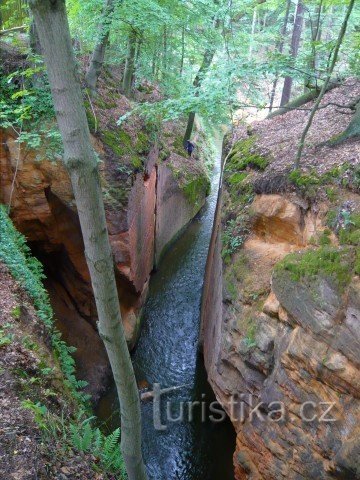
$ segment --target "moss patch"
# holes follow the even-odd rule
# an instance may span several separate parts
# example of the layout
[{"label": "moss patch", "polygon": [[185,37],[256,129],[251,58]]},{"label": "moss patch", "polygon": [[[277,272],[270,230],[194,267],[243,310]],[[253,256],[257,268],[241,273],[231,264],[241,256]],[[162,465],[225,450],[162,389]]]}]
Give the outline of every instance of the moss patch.
[{"label": "moss patch", "polygon": [[227,160],[225,171],[228,173],[235,173],[244,170],[248,167],[259,170],[265,170],[269,163],[269,159],[265,157],[257,152],[255,146],[256,140],[256,136],[252,136],[246,139],[236,142],[231,151]]},{"label": "moss patch", "polygon": [[209,192],[209,180],[205,174],[202,176],[198,176],[194,178],[189,182],[185,184],[182,188],[187,198],[191,204],[197,207],[199,205],[199,201],[203,199]]},{"label": "moss patch", "polygon": [[128,135],[124,131],[121,136],[119,130],[118,132],[110,130],[105,130],[107,131],[101,132],[101,139],[116,155],[121,156],[125,154],[131,145],[131,139],[129,135]]},{"label": "moss patch", "polygon": [[183,137],[181,136],[177,136],[174,140],[173,142],[172,149],[174,152],[181,156],[187,156],[187,153],[183,145]]}]

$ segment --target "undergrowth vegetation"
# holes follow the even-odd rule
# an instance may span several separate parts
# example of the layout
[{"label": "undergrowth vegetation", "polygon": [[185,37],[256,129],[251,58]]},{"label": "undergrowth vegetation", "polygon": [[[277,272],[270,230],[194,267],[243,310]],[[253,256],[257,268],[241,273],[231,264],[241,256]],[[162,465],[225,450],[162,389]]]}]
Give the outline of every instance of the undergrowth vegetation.
[{"label": "undergrowth vegetation", "polygon": [[288,255],[276,265],[275,270],[285,270],[291,273],[291,277],[294,281],[309,280],[313,280],[320,276],[328,277],[333,280],[340,289],[344,289],[351,279],[353,273],[360,273],[358,262],[355,257],[359,255],[354,250],[346,247],[337,248],[325,245],[313,250],[313,249],[300,253],[293,253]]},{"label": "undergrowth vegetation", "polygon": [[61,158],[63,150],[60,133],[55,122],[55,115],[50,90],[44,70],[42,59],[37,56],[30,56],[27,65],[6,75],[0,68],[0,128],[10,129],[15,136],[18,144],[37,151],[37,160],[44,158],[52,160],[57,160]]},{"label": "undergrowth vegetation", "polygon": [[[75,374],[75,363],[71,354],[75,349],[67,345],[61,338],[61,334],[54,325],[54,317],[48,294],[43,285],[44,274],[41,263],[33,257],[24,237],[15,228],[7,215],[4,207],[0,205],[0,259],[8,268],[11,274],[26,291],[33,303],[37,316],[42,322],[51,341],[52,354],[63,375],[61,393],[50,392],[52,396],[61,395],[63,401],[70,401],[73,411],[70,416],[46,406],[43,398],[24,398],[22,405],[33,413],[35,421],[41,431],[46,444],[51,445],[55,442],[66,456],[68,449],[84,453],[89,452],[98,459],[99,465],[92,465],[95,469],[123,476],[124,472],[123,462],[118,445],[120,434],[119,428],[107,437],[95,425],[95,417],[90,415],[89,396],[83,393],[82,388],[86,386],[86,382],[77,380]],[[35,377],[29,378],[26,372],[21,368],[14,373],[25,379],[25,383],[32,386],[32,390],[25,389],[24,394],[34,396],[34,386],[42,382]],[[13,340],[10,325],[8,329],[4,328],[0,329],[0,348],[10,344]],[[39,347],[35,340],[26,335],[22,340],[22,346],[36,354],[40,351]],[[39,362],[39,375],[46,376],[53,372],[53,368],[46,364],[43,358]],[[11,313],[15,322],[21,315],[20,306],[16,306]]]}]

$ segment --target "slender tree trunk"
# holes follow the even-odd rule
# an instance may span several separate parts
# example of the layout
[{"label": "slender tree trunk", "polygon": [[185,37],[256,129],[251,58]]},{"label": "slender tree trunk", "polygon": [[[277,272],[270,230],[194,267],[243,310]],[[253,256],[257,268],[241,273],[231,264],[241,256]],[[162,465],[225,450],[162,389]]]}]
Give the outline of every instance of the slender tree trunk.
[{"label": "slender tree trunk", "polygon": [[34,20],[35,19],[31,19],[31,21],[29,29],[29,45],[31,50],[33,54],[37,55],[41,55],[41,47],[39,38]]},{"label": "slender tree trunk", "polygon": [[[304,12],[304,6],[301,0],[299,0],[297,6],[292,36],[290,52],[292,59],[296,59],[298,53],[301,36],[303,20]],[[292,84],[293,80],[291,76],[286,76],[284,82],[281,101],[280,104],[281,106],[286,105],[289,101],[291,96]]]},{"label": "slender tree trunk", "polygon": [[[303,105],[315,99],[319,96],[321,89],[319,88],[315,88],[290,101],[289,103],[282,107],[279,107],[275,110],[270,113],[266,118],[272,118],[276,116],[284,114],[292,110],[296,110]],[[342,82],[338,80],[333,80],[327,85],[326,92],[338,87],[341,86]]]},{"label": "slender tree trunk", "polygon": [[181,52],[180,69],[180,73],[179,71],[180,77],[181,77],[183,73],[184,62],[185,46],[185,26],[183,26],[182,29],[181,48]]},{"label": "slender tree trunk", "polygon": [[[193,85],[195,89],[195,96],[199,96],[199,89],[201,85],[203,78],[210,66],[212,61],[215,54],[215,49],[209,48],[205,51],[203,61],[196,76],[194,80]],[[188,118],[187,125],[183,141],[184,148],[188,139],[190,140],[193,128],[195,116],[195,112],[190,112]]]},{"label": "slender tree trunk", "polygon": [[155,79],[156,68],[157,52],[156,46],[154,44],[154,48],[152,58],[152,74]]},{"label": "slender tree trunk", "polygon": [[166,74],[167,70],[167,28],[165,24],[164,28],[163,37],[163,66],[162,71],[163,69],[163,74]]},{"label": "slender tree trunk", "polygon": [[138,67],[140,64],[140,59],[142,43],[142,38],[139,38],[136,45],[135,65],[135,71],[137,71]]},{"label": "slender tree trunk", "polygon": [[248,59],[251,60],[253,48],[254,38],[255,33],[256,29],[257,15],[257,10],[255,5],[253,12],[252,24],[250,42],[248,55]]},{"label": "slender tree trunk", "polygon": [[305,93],[310,89],[316,86],[314,79],[316,79],[316,69],[317,65],[316,52],[316,42],[319,41],[321,33],[320,25],[322,9],[323,4],[323,0],[320,0],[315,13],[316,17],[314,22],[311,18],[310,21],[311,43],[311,52],[308,61],[308,69],[310,73],[305,80],[304,89]]},{"label": "slender tree trunk", "polygon": [[347,8],[344,20],[341,27],[337,41],[334,51],[332,59],[328,72],[327,77],[322,87],[320,94],[315,102],[310,114],[308,121],[305,127],[300,140],[296,156],[295,163],[295,169],[299,168],[303,149],[305,144],[306,136],[312,124],[313,119],[323,97],[330,82],[331,76],[337,61],[339,51],[344,37],[346,32],[349,19],[354,6],[355,0],[351,0]]},{"label": "slender tree trunk", "polygon": [[105,0],[103,11],[102,20],[102,24],[100,27],[100,32],[101,32],[96,45],[94,49],[86,75],[85,79],[87,85],[92,92],[95,92],[97,83],[104,61],[106,49],[108,43],[110,31],[110,27],[112,19],[112,15],[116,4],[116,0]]},{"label": "slender tree trunk", "polygon": [[132,82],[134,74],[135,66],[136,44],[137,37],[135,32],[132,28],[129,33],[127,55],[123,79],[123,89],[124,93],[127,97],[131,97],[132,89]]},{"label": "slender tree trunk", "polygon": [[[280,35],[280,39],[277,46],[277,50],[281,55],[283,52],[284,47],[286,32],[287,34],[287,24],[288,24],[291,5],[291,0],[287,0],[286,9],[283,23],[281,28]],[[273,107],[276,91],[278,80],[278,75],[277,73],[273,83],[271,92],[270,101],[269,111],[271,112]]]},{"label": "slender tree trunk", "polygon": [[47,67],[49,79],[57,120],[64,146],[64,163],[70,177],[77,207],[85,248],[85,253],[90,274],[99,319],[98,326],[100,335],[104,342],[116,384],[119,398],[121,414],[121,448],[127,471],[129,480],[146,480],[146,475],[141,450],[141,422],[139,397],[120,313],[119,302],[115,280],[113,259],[108,235],[96,156],[91,145],[90,136],[75,60],[73,54],[64,0],[30,0],[29,4],[33,14]]},{"label": "slender tree trunk", "polygon": [[4,29],[3,28],[3,17],[1,8],[3,3],[3,0],[0,0],[0,30]]}]

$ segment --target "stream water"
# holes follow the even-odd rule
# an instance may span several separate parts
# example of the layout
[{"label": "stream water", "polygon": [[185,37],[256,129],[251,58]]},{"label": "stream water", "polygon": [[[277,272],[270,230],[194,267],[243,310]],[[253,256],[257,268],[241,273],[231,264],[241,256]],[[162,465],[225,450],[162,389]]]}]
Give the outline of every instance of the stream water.
[{"label": "stream water", "polygon": [[[210,422],[208,414],[203,422],[201,410],[208,407],[214,396],[206,379],[206,374],[202,358],[198,351],[198,343],[200,320],[200,306],[205,267],[215,210],[220,173],[220,154],[217,159],[212,178],[212,189],[205,206],[163,257],[158,270],[151,278],[149,295],[143,312],[141,336],[132,357],[138,384],[146,383],[151,386],[155,383],[161,384],[161,388],[183,386],[161,397],[162,424],[167,428],[161,431],[155,429],[153,418],[153,404],[151,400],[142,402],[143,444],[143,454],[150,480],[233,480],[232,456],[235,446],[235,434],[229,420],[219,423]],[[119,425],[118,407],[115,389],[113,386],[101,400],[96,414],[112,428]],[[181,402],[202,401],[204,406],[193,407],[194,419],[190,422],[188,405],[183,403],[185,418],[174,422],[167,419],[166,410],[169,402],[172,418],[178,417],[181,411]]]}]

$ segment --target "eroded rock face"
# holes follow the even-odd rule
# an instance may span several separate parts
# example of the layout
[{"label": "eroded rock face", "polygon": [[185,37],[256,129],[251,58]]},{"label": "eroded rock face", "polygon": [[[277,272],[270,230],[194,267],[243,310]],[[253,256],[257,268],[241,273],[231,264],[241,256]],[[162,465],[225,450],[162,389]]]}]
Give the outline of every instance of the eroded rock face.
[{"label": "eroded rock face", "polygon": [[[340,286],[324,274],[308,280],[294,278],[290,270],[279,267],[279,261],[291,252],[305,250],[311,237],[324,229],[322,208],[315,213],[294,199],[273,195],[258,195],[251,207],[254,217],[253,229],[240,252],[233,255],[231,263],[221,265],[221,232],[219,215],[216,221],[207,268],[202,313],[202,333],[205,362],[211,384],[218,398],[231,417],[237,433],[236,448],[234,455],[235,479],[265,480],[360,479],[359,451],[360,424],[360,337],[360,281],[356,275]],[[212,289],[215,282],[222,282],[223,291],[219,301],[219,288]]]},{"label": "eroded rock face", "polygon": [[[8,204],[11,196],[11,217],[18,230],[25,235],[35,252],[44,262],[49,279],[47,285],[59,322],[58,326],[69,343],[79,348],[75,356],[81,373],[90,383],[90,392],[98,392],[109,372],[106,356],[96,330],[96,312],[77,213],[69,178],[61,162],[37,159],[39,152],[27,151],[23,146],[20,152],[11,131],[0,131],[0,167],[1,179],[0,202]],[[154,265],[155,253],[159,258],[163,249],[184,225],[188,223],[205,202],[206,190],[199,191],[198,204],[193,204],[173,174],[171,158],[158,164],[158,151],[154,147],[149,154],[145,170],[134,175],[127,193],[126,206],[120,207],[105,203],[109,236],[114,258],[116,278],[125,330],[129,346],[134,347],[139,330],[139,319],[142,307],[147,295],[149,278]],[[108,159],[100,168],[106,194],[109,183],[106,169],[113,169]],[[204,168],[199,165],[194,178],[200,177],[208,182]],[[103,146],[101,142],[94,138],[94,145],[101,156]],[[111,184],[112,189],[121,188],[121,181]],[[87,358],[91,351],[92,361]],[[186,163],[187,159],[178,157]]]}]

